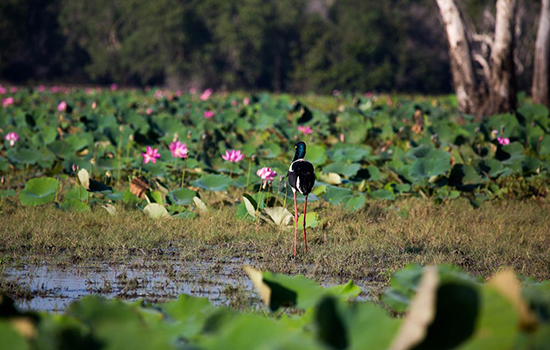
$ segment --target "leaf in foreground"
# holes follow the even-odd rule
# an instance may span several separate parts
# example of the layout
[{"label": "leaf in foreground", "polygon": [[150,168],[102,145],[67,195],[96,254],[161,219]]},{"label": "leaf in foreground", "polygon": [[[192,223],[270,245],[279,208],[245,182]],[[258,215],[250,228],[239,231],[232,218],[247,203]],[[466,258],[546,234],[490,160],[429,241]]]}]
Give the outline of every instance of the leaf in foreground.
[{"label": "leaf in foreground", "polygon": [[277,226],[286,226],[290,225],[293,216],[286,208],[282,207],[267,207],[269,208],[264,208],[264,212],[270,217]]},{"label": "leaf in foreground", "polygon": [[159,218],[168,217],[169,215],[165,207],[157,203],[149,203],[143,210],[149,217],[155,219]]},{"label": "leaf in foreground", "polygon": [[249,266],[245,266],[244,268],[258,291],[263,301],[273,312],[282,307],[295,306],[300,309],[307,309],[313,307],[326,295],[332,295],[340,299],[345,300],[357,297],[361,291],[351,280],[347,284],[328,288],[323,288],[314,281],[309,279],[302,275],[290,276],[268,272],[261,272]]}]

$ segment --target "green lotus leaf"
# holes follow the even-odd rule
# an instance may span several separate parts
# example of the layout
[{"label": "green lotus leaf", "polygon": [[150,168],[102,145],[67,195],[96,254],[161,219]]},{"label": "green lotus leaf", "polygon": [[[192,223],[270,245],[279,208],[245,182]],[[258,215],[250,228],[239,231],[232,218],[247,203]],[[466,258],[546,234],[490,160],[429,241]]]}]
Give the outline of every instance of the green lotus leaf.
[{"label": "green lotus leaf", "polygon": [[223,191],[227,190],[229,186],[233,183],[232,179],[225,175],[208,174],[210,175],[204,175],[198,179],[192,182],[193,186],[195,186],[206,190],[213,191]]},{"label": "green lotus leaf", "polygon": [[35,206],[48,203],[52,201],[55,197],[57,191],[59,187],[59,183],[56,179],[47,177],[43,177],[41,178],[35,178],[30,180],[25,184],[25,188],[21,191],[19,195],[19,199],[22,205],[27,206]]},{"label": "green lotus leaf", "polygon": [[183,206],[189,205],[193,203],[193,197],[197,196],[196,192],[191,190],[187,188],[180,188],[169,192],[166,197],[168,202],[171,204],[175,204]]},{"label": "green lotus leaf", "polygon": [[27,164],[31,165],[36,163],[41,157],[40,152],[34,150],[23,148],[19,148],[17,149],[12,149],[7,152],[7,156],[12,162],[22,164]]},{"label": "green lotus leaf", "polygon": [[323,146],[317,145],[312,145],[310,146],[308,145],[305,159],[309,161],[315,166],[319,166],[324,164],[327,160],[327,156],[325,152],[325,148]]},{"label": "green lotus leaf", "polygon": [[409,169],[409,173],[410,177],[416,180],[420,180],[424,178],[429,178],[444,174],[451,168],[451,157],[450,153],[439,149],[431,149],[422,157],[416,159],[411,165]]},{"label": "green lotus leaf", "polygon": [[380,189],[370,193],[371,198],[386,200],[394,200],[395,198],[392,192],[386,189]]},{"label": "green lotus leaf", "polygon": [[345,205],[348,210],[355,211],[361,209],[364,205],[366,201],[366,197],[363,195],[360,195],[352,197],[351,198],[347,200]]},{"label": "green lotus leaf", "polygon": [[325,200],[333,204],[337,204],[342,203],[349,199],[349,198],[353,197],[353,193],[351,189],[332,186],[328,186],[326,192],[324,196]]},{"label": "green lotus leaf", "polygon": [[458,187],[462,186],[475,185],[482,183],[483,179],[478,173],[475,168],[469,165],[459,164],[455,164],[452,169],[449,176],[449,185]]},{"label": "green lotus leaf", "polygon": [[[30,346],[22,334],[7,320],[2,319],[0,322],[0,339],[2,339],[2,345],[5,349],[16,350],[27,350],[32,348]],[[31,329],[34,329],[35,325],[30,325]],[[26,320],[30,324],[30,320]]]},{"label": "green lotus leaf", "polygon": [[39,133],[34,134],[31,140],[36,147],[41,147],[46,146],[54,142],[57,136],[57,129],[53,126],[47,126],[43,128],[38,132]]},{"label": "green lotus leaf", "polygon": [[495,178],[507,170],[505,168],[499,160],[493,159],[487,159],[480,163],[479,167],[480,167],[481,172],[487,175],[491,178]]},{"label": "green lotus leaf", "polygon": [[66,210],[76,212],[85,212],[90,211],[90,207],[85,203],[77,199],[68,198],[64,200],[60,206],[63,210]]},{"label": "green lotus leaf", "polygon": [[[319,217],[318,213],[314,212],[308,212],[305,217],[306,221],[306,228],[313,228],[318,226],[322,222]],[[304,218],[304,214],[301,214],[298,219],[298,227],[303,227]]]},{"label": "green lotus leaf", "polygon": [[245,269],[266,305],[274,312],[281,307],[295,306],[300,309],[307,309],[313,307],[324,297],[328,295],[333,296],[341,300],[348,300],[359,295],[361,290],[351,281],[341,286],[336,286],[325,289],[312,280],[308,279],[302,275],[289,276],[285,275],[268,272],[262,272],[247,266]]},{"label": "green lotus leaf", "polygon": [[6,198],[16,196],[16,192],[15,191],[10,189],[8,190],[4,190],[0,189],[0,199],[2,198]]},{"label": "green lotus leaf", "polygon": [[361,165],[356,163],[350,164],[349,164],[338,162],[334,163],[332,163],[325,167],[324,166],[323,172],[328,173],[336,173],[341,174],[349,178],[350,177],[354,176],[358,172],[361,167]]},{"label": "green lotus leaf", "polygon": [[337,144],[331,149],[327,152],[331,158],[335,162],[358,162],[364,159],[371,153],[371,149],[367,147],[355,145],[354,146],[342,144]]}]

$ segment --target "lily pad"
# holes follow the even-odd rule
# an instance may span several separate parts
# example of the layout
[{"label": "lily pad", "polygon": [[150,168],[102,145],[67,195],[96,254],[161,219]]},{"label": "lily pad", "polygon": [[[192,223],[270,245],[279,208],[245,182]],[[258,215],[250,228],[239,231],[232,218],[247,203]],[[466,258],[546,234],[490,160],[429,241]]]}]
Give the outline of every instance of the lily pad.
[{"label": "lily pad", "polygon": [[60,207],[64,210],[66,210],[76,212],[85,212],[90,211],[90,207],[85,203],[77,199],[69,198],[63,201]]},{"label": "lily pad", "polygon": [[48,203],[52,201],[55,197],[57,191],[59,187],[59,183],[56,179],[48,177],[42,177],[29,180],[26,184],[24,189],[19,193],[19,199],[22,205],[27,206],[35,206]]},{"label": "lily pad", "polygon": [[[314,212],[308,212],[306,215],[306,228],[314,228],[318,226],[321,222],[318,213]],[[301,214],[298,219],[298,227],[303,227],[304,218],[304,214]]]},{"label": "lily pad", "polygon": [[353,197],[353,193],[351,189],[346,188],[342,188],[333,186],[328,186],[324,198],[329,202],[333,204],[339,204],[347,200],[352,197]]},{"label": "lily pad", "polygon": [[157,203],[149,203],[143,210],[149,217],[154,219],[168,217],[169,215],[165,207]]},{"label": "lily pad", "polygon": [[187,188],[180,188],[169,192],[166,197],[169,203],[171,204],[175,204],[183,206],[192,204],[193,202],[193,197],[197,196],[196,192],[191,190]]},{"label": "lily pad", "polygon": [[225,175],[208,174],[210,175],[205,175],[196,180],[192,182],[193,185],[200,188],[211,191],[223,191],[227,190],[229,186],[233,183],[232,179]]},{"label": "lily pad", "polygon": [[348,164],[340,162],[338,162],[330,164],[323,169],[324,172],[329,173],[336,173],[341,174],[349,178],[350,177],[354,176],[358,172],[361,167],[361,165],[356,163],[352,164]]}]

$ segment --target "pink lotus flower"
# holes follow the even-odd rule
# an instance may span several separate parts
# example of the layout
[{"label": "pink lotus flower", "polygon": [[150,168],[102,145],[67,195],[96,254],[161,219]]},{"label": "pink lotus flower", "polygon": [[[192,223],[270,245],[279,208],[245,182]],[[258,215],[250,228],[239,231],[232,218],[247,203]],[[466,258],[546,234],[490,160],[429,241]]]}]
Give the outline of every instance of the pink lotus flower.
[{"label": "pink lotus flower", "polygon": [[197,92],[196,88],[192,87],[189,89],[189,93],[191,94],[195,94]]},{"label": "pink lotus flower", "polygon": [[50,90],[52,93],[56,93],[59,92],[59,88],[58,86],[54,86],[50,88]]},{"label": "pink lotus flower", "polygon": [[236,163],[242,160],[244,157],[240,150],[232,150],[230,151],[226,150],[225,155],[222,155],[222,158],[227,161],[231,162]]},{"label": "pink lotus flower", "polygon": [[232,106],[237,106],[238,104],[239,103],[235,100],[234,99],[231,103]]},{"label": "pink lotus flower", "polygon": [[146,164],[150,161],[154,163],[156,163],[156,159],[161,157],[161,156],[156,148],[155,149],[151,148],[153,147],[147,146],[146,151],[146,153],[142,153],[142,155],[144,159],[144,163]]},{"label": "pink lotus flower", "polygon": [[5,94],[7,91],[5,87],[4,89],[4,87],[0,85],[0,94]]},{"label": "pink lotus flower", "polygon": [[309,125],[307,126],[298,126],[298,130],[304,135],[307,135],[312,134],[312,130],[310,126]]},{"label": "pink lotus flower", "polygon": [[75,164],[73,164],[72,167],[73,172],[75,173],[79,170],[79,166]]},{"label": "pink lotus flower", "polygon": [[19,140],[18,134],[14,132],[10,132],[4,137],[6,141],[9,141],[10,146],[13,147],[15,143],[15,142]]},{"label": "pink lotus flower", "polygon": [[60,102],[57,108],[59,112],[60,111],[61,112],[66,110],[67,109],[67,105],[65,101]]},{"label": "pink lotus flower", "polygon": [[153,112],[152,108],[147,108],[146,113],[147,115],[151,115]]},{"label": "pink lotus flower", "polygon": [[40,92],[46,91],[45,90],[45,86],[43,85],[41,85],[37,87],[37,91]]},{"label": "pink lotus flower", "polygon": [[188,150],[185,143],[181,143],[180,141],[175,141],[170,144],[169,148],[172,154],[172,157],[179,158],[187,158],[188,154]]},{"label": "pink lotus flower", "polygon": [[5,108],[13,104],[14,102],[14,101],[13,97],[8,97],[2,100],[2,106]]},{"label": "pink lotus flower", "polygon": [[212,90],[211,89],[207,89],[201,94],[200,99],[203,101],[205,101],[209,99],[212,94]]},{"label": "pink lotus flower", "polygon": [[16,87],[11,87],[10,90],[11,93],[16,93],[18,90],[18,88]]},{"label": "pink lotus flower", "polygon": [[180,97],[182,95],[182,91],[180,90],[176,90],[175,95],[175,96]]},{"label": "pink lotus flower", "polygon": [[250,102],[249,98],[244,98],[243,100],[243,104],[246,106],[248,106]]},{"label": "pink lotus flower", "polygon": [[263,167],[257,171],[257,175],[263,180],[269,181],[270,182],[274,180],[274,179],[277,175],[276,171],[275,171],[268,167]]},{"label": "pink lotus flower", "polygon": [[158,89],[157,89],[154,94],[154,97],[159,100],[163,98],[164,94],[162,90]]},{"label": "pink lotus flower", "polygon": [[510,144],[510,142],[509,138],[499,137],[498,136],[497,141],[498,141],[500,145],[506,145]]},{"label": "pink lotus flower", "polygon": [[204,111],[203,114],[204,118],[209,119],[210,119],[214,116],[214,112],[212,111]]},{"label": "pink lotus flower", "polygon": [[332,93],[334,97],[335,96],[338,96],[340,93],[340,91],[336,89],[334,89]]},{"label": "pink lotus flower", "polygon": [[111,91],[115,91],[118,90],[118,85],[115,83],[114,83],[110,85],[110,89]]},{"label": "pink lotus flower", "polygon": [[369,92],[365,93],[365,95],[366,98],[370,98],[374,95],[373,94],[372,92]]}]

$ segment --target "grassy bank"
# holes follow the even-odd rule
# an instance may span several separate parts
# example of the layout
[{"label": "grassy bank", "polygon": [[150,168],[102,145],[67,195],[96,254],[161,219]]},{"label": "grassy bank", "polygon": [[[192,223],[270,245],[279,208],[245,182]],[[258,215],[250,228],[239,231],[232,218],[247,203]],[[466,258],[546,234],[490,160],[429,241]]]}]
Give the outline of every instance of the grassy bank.
[{"label": "grassy bank", "polygon": [[84,264],[91,259],[112,263],[133,257],[160,259],[167,257],[184,261],[243,261],[261,269],[290,274],[302,273],[319,280],[327,278],[364,278],[384,284],[391,273],[411,263],[430,264],[452,263],[460,266],[471,274],[488,276],[504,266],[512,267],[517,273],[539,279],[550,279],[550,204],[549,200],[511,201],[490,203],[474,211],[466,201],[458,200],[442,205],[419,199],[404,199],[392,203],[380,201],[369,203],[359,211],[352,213],[326,203],[312,203],[311,208],[319,213],[323,223],[308,231],[309,251],[304,255],[301,239],[297,258],[292,255],[293,227],[281,229],[269,224],[246,222],[235,218],[235,208],[225,207],[214,209],[193,219],[151,220],[139,211],[118,207],[118,214],[112,218],[99,206],[93,208],[92,212],[75,214],[58,210],[51,206],[37,208],[5,205],[2,209],[0,231],[0,254],[2,258],[2,268],[20,263],[22,257],[55,258],[57,263]]}]

